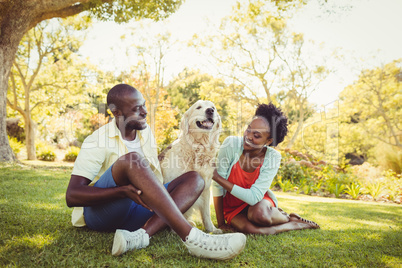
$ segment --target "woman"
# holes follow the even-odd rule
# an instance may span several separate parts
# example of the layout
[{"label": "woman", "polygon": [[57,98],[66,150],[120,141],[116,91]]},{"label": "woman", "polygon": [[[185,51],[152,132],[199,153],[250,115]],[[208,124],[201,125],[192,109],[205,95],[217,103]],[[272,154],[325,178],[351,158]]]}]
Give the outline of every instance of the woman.
[{"label": "woman", "polygon": [[308,229],[316,229],[320,228],[318,224],[304,219],[294,213],[288,214],[279,208],[277,200],[273,192],[269,189],[280,165],[281,154],[269,146],[276,146],[283,141],[287,133],[287,119],[280,110],[271,104],[259,104],[254,117],[244,133],[243,137],[229,136],[222,145],[218,155],[217,167],[214,173],[213,180],[216,182],[214,186],[214,202],[219,229],[225,230],[233,228],[243,233],[260,234],[275,234],[291,230]]}]

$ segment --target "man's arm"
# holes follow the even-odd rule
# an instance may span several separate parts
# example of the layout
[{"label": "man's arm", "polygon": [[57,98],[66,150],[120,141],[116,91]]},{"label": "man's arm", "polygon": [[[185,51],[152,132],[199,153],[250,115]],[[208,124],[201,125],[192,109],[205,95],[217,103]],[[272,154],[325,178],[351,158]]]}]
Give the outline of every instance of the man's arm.
[{"label": "man's arm", "polygon": [[104,204],[109,202],[115,200],[126,198],[130,198],[135,202],[149,209],[151,209],[145,204],[144,204],[140,197],[141,191],[137,189],[131,184],[123,186],[110,188],[102,188],[90,186],[89,185],[91,181],[85,177],[74,175],[72,175],[67,189],[66,196],[66,202],[68,207],[91,206]]}]

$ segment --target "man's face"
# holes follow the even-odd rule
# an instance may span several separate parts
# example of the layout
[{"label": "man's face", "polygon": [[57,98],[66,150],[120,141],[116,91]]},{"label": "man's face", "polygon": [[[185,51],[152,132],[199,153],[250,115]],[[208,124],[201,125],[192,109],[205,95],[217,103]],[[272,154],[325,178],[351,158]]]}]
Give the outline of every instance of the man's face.
[{"label": "man's face", "polygon": [[[137,92],[129,93],[122,97],[121,103],[119,109],[120,112],[119,121],[123,119],[124,126],[125,130],[142,130],[147,127],[146,118],[147,114],[147,110],[145,104],[145,100],[140,92],[136,91]],[[119,127],[121,128],[121,124]]]}]

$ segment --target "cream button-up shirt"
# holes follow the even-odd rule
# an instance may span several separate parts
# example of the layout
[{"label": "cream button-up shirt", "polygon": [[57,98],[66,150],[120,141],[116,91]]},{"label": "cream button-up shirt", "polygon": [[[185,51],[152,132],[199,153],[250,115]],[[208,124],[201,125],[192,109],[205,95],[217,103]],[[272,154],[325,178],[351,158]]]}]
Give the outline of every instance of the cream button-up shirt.
[{"label": "cream button-up shirt", "polygon": [[[116,124],[116,120],[114,118],[111,122],[103,126],[94,132],[84,140],[80,151],[73,168],[72,175],[82,176],[91,180],[90,186],[93,186],[103,173],[120,157],[128,153],[128,149],[124,143],[121,133]],[[146,129],[139,131],[137,129],[137,134],[139,135],[141,148],[145,157],[148,161],[152,170],[161,183],[163,183],[163,179],[157,155],[157,148],[156,141],[148,124]],[[72,214],[72,225],[78,227],[86,226],[83,214],[83,207],[75,207]]]}]

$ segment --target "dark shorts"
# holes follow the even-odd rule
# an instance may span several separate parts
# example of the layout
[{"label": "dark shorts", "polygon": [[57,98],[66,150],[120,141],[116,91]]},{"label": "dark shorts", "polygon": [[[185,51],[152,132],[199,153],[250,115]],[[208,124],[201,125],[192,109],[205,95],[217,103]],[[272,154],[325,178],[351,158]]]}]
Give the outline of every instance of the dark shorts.
[{"label": "dark shorts", "polygon": [[[128,198],[125,198],[108,203],[103,205],[87,207],[84,207],[84,216],[87,226],[91,229],[98,231],[114,231],[117,229],[123,229],[131,231],[134,231],[142,227],[154,213]],[[110,188],[117,187],[112,175],[112,165],[99,179],[94,185],[93,187],[106,188]],[[163,186],[167,189],[169,182]]]}]

